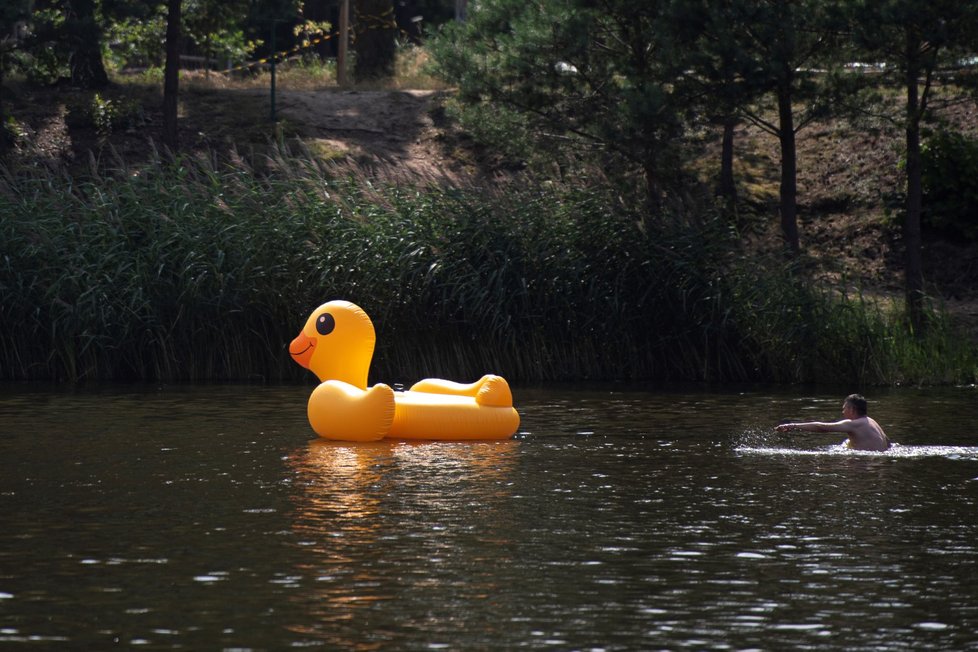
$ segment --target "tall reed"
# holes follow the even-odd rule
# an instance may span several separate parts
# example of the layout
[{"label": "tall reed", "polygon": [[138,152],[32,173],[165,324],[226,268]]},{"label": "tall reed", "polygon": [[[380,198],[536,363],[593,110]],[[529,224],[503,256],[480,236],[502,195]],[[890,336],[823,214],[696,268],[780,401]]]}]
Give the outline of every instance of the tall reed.
[{"label": "tall reed", "polygon": [[360,304],[374,320],[379,338],[371,379],[397,382],[434,374],[464,380],[492,370],[517,382],[562,379],[828,380],[867,383],[969,381],[976,377],[976,352],[942,325],[922,341],[905,335],[897,320],[868,301],[815,290],[804,276],[782,263],[743,258],[737,239],[721,221],[705,218],[697,228],[640,219],[603,187],[502,187],[491,190],[379,184],[353,167],[334,166],[282,147],[257,170],[241,159],[219,162],[212,157],[160,157],[141,169],[117,168],[81,179],[39,170],[5,170],[0,178],[0,377],[7,379],[274,379],[302,377],[306,373],[290,361],[285,348],[312,308],[330,299],[345,298]]}]

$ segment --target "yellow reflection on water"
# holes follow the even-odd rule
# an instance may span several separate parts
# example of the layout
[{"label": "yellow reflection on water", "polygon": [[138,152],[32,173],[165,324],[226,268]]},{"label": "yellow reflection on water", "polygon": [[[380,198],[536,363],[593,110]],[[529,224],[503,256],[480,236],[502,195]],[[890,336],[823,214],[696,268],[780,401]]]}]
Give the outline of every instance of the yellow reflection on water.
[{"label": "yellow reflection on water", "polygon": [[[491,554],[512,541],[505,528],[489,524],[508,521],[499,515],[509,493],[517,463],[518,441],[468,442],[405,442],[390,440],[364,444],[315,440],[288,457],[297,479],[293,530],[301,555],[295,574],[302,577],[301,589],[290,597],[309,615],[289,630],[346,649],[369,650],[382,647],[383,629],[394,623],[376,623],[370,631],[361,630],[381,602],[392,602],[382,612],[407,615],[416,608],[419,594],[460,595],[459,586],[465,586],[461,599],[488,598],[495,589],[463,576],[466,560],[458,560],[453,537],[463,530],[465,537],[476,537],[487,550],[468,554]],[[446,563],[455,571],[446,573]]]},{"label": "yellow reflection on water", "polygon": [[359,529],[359,522],[377,513],[378,501],[376,486],[382,477],[384,468],[389,467],[392,457],[392,445],[385,441],[361,444],[316,440],[309,444],[304,456],[300,457],[297,470],[306,488],[303,497],[304,506],[299,511],[312,523],[326,514],[348,521],[347,525]]}]

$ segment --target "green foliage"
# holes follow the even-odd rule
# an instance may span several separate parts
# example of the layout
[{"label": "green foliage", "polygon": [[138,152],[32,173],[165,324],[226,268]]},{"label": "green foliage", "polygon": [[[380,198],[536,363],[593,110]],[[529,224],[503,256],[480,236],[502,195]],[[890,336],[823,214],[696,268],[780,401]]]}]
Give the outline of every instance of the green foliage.
[{"label": "green foliage", "polygon": [[518,382],[561,379],[673,379],[895,382],[973,380],[975,353],[948,330],[935,329],[923,343],[903,335],[902,324],[866,302],[814,292],[807,279],[776,262],[744,258],[725,224],[704,215],[702,228],[645,224],[605,187],[547,185],[486,191],[380,185],[365,179],[357,169],[337,167],[280,149],[258,173],[240,159],[224,165],[206,157],[163,159],[144,169],[119,169],[110,176],[78,179],[29,168],[0,176],[0,378],[110,379],[301,378],[304,372],[290,361],[284,349],[313,307],[333,298],[346,298],[361,304],[379,328],[374,376],[391,382],[433,375],[463,379],[493,370]]},{"label": "green foliage", "polygon": [[540,141],[535,141],[525,116],[504,106],[481,104],[468,104],[449,98],[445,105],[446,114],[458,123],[467,135],[477,143],[500,155],[506,159],[520,163],[528,163],[533,170],[549,167],[560,156],[552,150],[546,152],[535,146]]},{"label": "green foliage", "polygon": [[30,14],[30,3],[26,0],[6,0],[0,7],[0,79],[2,79],[10,62],[7,57],[11,52],[17,49],[26,33],[24,27]]},{"label": "green foliage", "polygon": [[853,296],[847,293],[813,288],[807,278],[789,265],[778,274],[757,275],[734,272],[734,314],[745,327],[743,332],[750,351],[754,352],[753,363],[760,369],[767,369],[774,380],[856,384],[943,384],[972,381],[978,373],[978,351],[973,343],[956,332],[945,315],[937,311],[928,312],[929,328],[920,338],[905,327],[907,317],[901,305],[886,307],[860,293]]},{"label": "green foliage", "polygon": [[933,228],[970,241],[978,240],[978,140],[947,130],[939,130],[923,144],[922,149],[923,223]]},{"label": "green foliage", "polygon": [[50,85],[68,76],[68,68],[66,58],[51,48],[33,48],[28,50],[18,53],[19,68],[23,70],[28,81],[37,85]]},{"label": "green foliage", "polygon": [[[831,76],[813,72],[831,70],[846,60],[841,36],[847,29],[839,13],[845,2],[820,0],[757,2],[747,1],[731,2],[721,10],[713,9],[712,29],[719,32],[720,60],[724,65],[717,70],[707,69],[708,74],[723,83],[711,93],[724,102],[731,102],[751,117],[753,121],[780,138],[789,125],[768,123],[767,111],[777,107],[777,102],[768,102],[756,107],[742,102],[765,90],[773,95],[773,99],[788,100],[793,104],[792,129],[796,132],[809,123],[831,113]],[[730,32],[722,31],[725,25]]]},{"label": "green foliage", "polygon": [[[245,35],[243,23],[248,11],[240,2],[198,1],[184,3],[182,15],[182,32],[185,50],[202,54],[222,63],[229,61],[239,62],[250,56],[256,48],[262,44],[262,40],[249,40]],[[118,15],[107,21],[105,37],[105,55],[108,62],[116,69],[133,68],[155,68],[163,66],[165,56],[166,8],[163,4],[148,7],[135,15]]]},{"label": "green foliage", "polygon": [[[875,61],[871,75],[845,75],[846,85],[840,87],[836,101],[849,106],[854,115],[860,114],[878,122],[885,121],[904,131],[916,132],[935,107],[943,106],[967,96],[969,90],[973,93],[978,79],[970,66],[962,66],[961,62],[973,56],[978,44],[978,5],[948,0],[921,2],[914,0],[857,0],[843,4],[851,28],[845,53],[851,61]],[[908,102],[908,92],[915,100]]]},{"label": "green foliage", "polygon": [[160,11],[149,16],[134,18],[125,18],[108,23],[105,35],[105,55],[108,63],[117,69],[132,67],[163,67],[166,24],[165,14]]},{"label": "green foliage", "polygon": [[[295,3],[290,0],[272,0],[249,4],[242,0],[183,0],[182,31],[185,52],[205,55],[223,63],[229,60],[238,62],[250,56],[268,34],[269,22],[253,24],[251,13],[284,12],[279,18],[292,20],[296,17]],[[101,33],[102,58],[114,69],[162,67],[165,57],[166,5],[161,2],[138,3],[98,2],[98,14],[91,19],[97,22],[96,33]],[[71,14],[61,2],[33,10],[30,16],[32,36],[22,47],[21,65],[31,80],[41,83],[51,83],[67,75],[72,40],[80,38],[70,30],[78,27],[65,18]]]},{"label": "green foliage", "polygon": [[185,3],[183,15],[183,30],[184,38],[188,39],[192,47],[205,56],[223,62],[231,61],[240,62],[249,57],[266,40],[264,31],[260,37],[246,35],[244,21],[248,13],[249,4],[241,0],[223,0],[219,2],[212,0],[192,0]]},{"label": "green foliage", "polygon": [[602,159],[602,165],[643,172],[652,196],[657,197],[669,183],[672,170],[678,169],[675,145],[685,129],[681,117],[686,100],[678,80],[684,67],[681,48],[676,48],[671,36],[675,28],[666,3],[637,3],[620,0],[597,4],[580,0],[547,0],[531,3],[514,0],[488,0],[471,6],[467,22],[448,26],[429,43],[437,73],[457,87],[461,102],[502,107],[523,117],[527,131],[545,151],[560,146],[580,155],[594,149],[615,155]]},{"label": "green foliage", "polygon": [[7,116],[0,124],[0,152],[7,146],[15,146],[26,141],[27,137],[27,133],[21,124],[11,116]]},{"label": "green foliage", "polygon": [[113,129],[113,123],[118,115],[118,110],[112,101],[101,97],[98,93],[95,93],[91,102],[89,115],[96,130],[100,135],[105,136],[109,134]]},{"label": "green foliage", "polygon": [[86,101],[74,103],[69,106],[66,122],[70,127],[93,128],[99,136],[104,138],[115,131],[127,129],[135,129],[144,122],[141,105],[135,101],[124,98],[109,98],[95,91]]},{"label": "green foliage", "polygon": [[[941,76],[946,82],[962,70],[955,64],[963,57],[973,55],[977,36],[975,31],[978,26],[978,7],[973,3],[963,3],[956,0],[931,0],[925,3],[914,0],[853,0],[843,4],[854,28],[851,38],[858,51],[876,56],[875,61],[886,61],[889,65],[879,71],[885,74],[899,76],[909,69],[926,70],[944,66],[950,68]],[[908,39],[924,44],[921,48],[907,51]]]},{"label": "green foliage", "polygon": [[[68,71],[66,58],[54,49],[43,45],[43,34],[64,27],[64,16],[52,8],[39,8],[30,12],[30,26],[23,35],[24,39],[17,41],[4,39],[0,49],[0,65],[5,73],[9,69],[19,69],[29,81],[38,84],[49,84],[66,75]],[[27,18],[26,8],[22,14],[18,7],[24,3],[15,2],[6,9],[0,11],[4,24],[0,26],[5,34],[9,34],[15,22]]]}]

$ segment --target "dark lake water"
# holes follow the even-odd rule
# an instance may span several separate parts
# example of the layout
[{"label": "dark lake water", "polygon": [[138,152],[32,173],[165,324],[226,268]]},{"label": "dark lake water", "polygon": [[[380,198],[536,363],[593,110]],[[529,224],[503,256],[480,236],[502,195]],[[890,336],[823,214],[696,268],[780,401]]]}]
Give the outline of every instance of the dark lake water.
[{"label": "dark lake water", "polygon": [[304,417],[310,386],[95,387],[77,390],[0,385],[0,649],[251,649],[555,650],[768,649],[978,650],[978,388],[880,390],[870,396],[870,411],[899,445],[885,454],[842,451],[837,435],[772,433],[780,419],[838,419],[844,392],[781,388],[727,389],[513,388],[522,423],[518,437],[505,442],[337,444],[316,440]]}]

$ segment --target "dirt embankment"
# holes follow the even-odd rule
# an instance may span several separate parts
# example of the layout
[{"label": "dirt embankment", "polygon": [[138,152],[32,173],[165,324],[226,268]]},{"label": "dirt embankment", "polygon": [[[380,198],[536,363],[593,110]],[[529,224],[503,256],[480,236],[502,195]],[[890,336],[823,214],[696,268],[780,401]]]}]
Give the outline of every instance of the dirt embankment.
[{"label": "dirt embankment", "polygon": [[[276,90],[274,123],[271,98],[268,88],[211,88],[195,85],[181,92],[180,113],[180,145],[185,150],[236,148],[245,151],[261,151],[276,137],[302,141],[318,157],[352,160],[365,165],[383,167],[422,179],[457,181],[465,174],[465,165],[452,158],[444,145],[443,130],[435,125],[440,92],[423,90]],[[117,154],[132,163],[147,155],[146,141],[162,142],[162,101],[156,89],[115,87],[100,94],[101,110],[90,94],[66,88],[37,89],[19,86],[7,87],[4,100],[22,130],[16,146],[17,156],[57,167],[87,165],[91,151],[97,156]]]}]

